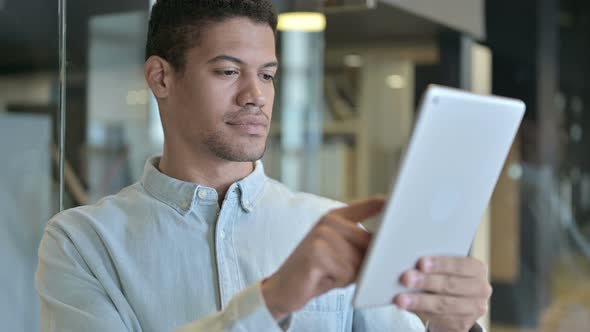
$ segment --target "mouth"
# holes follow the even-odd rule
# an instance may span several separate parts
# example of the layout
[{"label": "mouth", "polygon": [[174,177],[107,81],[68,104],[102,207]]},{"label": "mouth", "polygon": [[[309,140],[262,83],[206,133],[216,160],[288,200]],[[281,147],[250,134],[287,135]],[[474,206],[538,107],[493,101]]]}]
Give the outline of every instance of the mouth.
[{"label": "mouth", "polygon": [[265,119],[250,117],[243,117],[245,118],[236,119],[225,123],[232,128],[244,134],[255,136],[263,136],[267,134],[268,123]]}]

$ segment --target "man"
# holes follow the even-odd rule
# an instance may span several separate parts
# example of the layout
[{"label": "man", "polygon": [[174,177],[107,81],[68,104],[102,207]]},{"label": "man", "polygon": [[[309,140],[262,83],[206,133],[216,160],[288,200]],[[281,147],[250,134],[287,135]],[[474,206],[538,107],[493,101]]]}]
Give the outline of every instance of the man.
[{"label": "man", "polygon": [[264,153],[275,93],[273,81],[278,67],[275,51],[276,15],[269,0],[217,0],[205,1],[161,0],[153,7],[148,35],[145,77],[158,102],[165,135],[163,157],[150,159],[140,182],[94,205],[62,212],[49,222],[39,250],[40,260],[35,284],[42,300],[42,323],[44,331],[317,331],[425,331],[422,323],[412,312],[429,319],[432,332],[466,332],[484,312],[491,291],[483,264],[468,258],[444,257],[426,257],[401,278],[404,284],[423,293],[405,294],[393,300],[397,306],[365,310],[353,310],[350,304],[355,279],[371,237],[356,224],[378,213],[383,206],[383,199],[374,198],[346,207],[339,203],[307,194],[290,192],[285,186],[266,177],[260,159]]}]

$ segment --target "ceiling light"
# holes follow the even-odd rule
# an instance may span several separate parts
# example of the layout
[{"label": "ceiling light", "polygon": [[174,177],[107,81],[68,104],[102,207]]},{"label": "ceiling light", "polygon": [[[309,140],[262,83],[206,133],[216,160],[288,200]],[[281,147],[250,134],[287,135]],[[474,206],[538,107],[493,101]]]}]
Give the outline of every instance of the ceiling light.
[{"label": "ceiling light", "polygon": [[325,30],[326,24],[326,18],[323,13],[315,12],[290,12],[288,13],[284,13],[279,15],[278,30],[283,31],[290,31],[313,32],[320,32]]}]

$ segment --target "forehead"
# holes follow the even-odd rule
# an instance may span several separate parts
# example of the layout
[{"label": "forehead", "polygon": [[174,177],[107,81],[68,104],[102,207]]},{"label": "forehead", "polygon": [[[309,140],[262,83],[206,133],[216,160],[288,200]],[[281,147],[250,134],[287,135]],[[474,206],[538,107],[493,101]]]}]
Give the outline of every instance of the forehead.
[{"label": "forehead", "polygon": [[199,38],[199,42],[194,48],[189,51],[189,58],[198,59],[202,62],[222,54],[229,55],[237,57],[250,64],[257,64],[266,63],[270,61],[276,61],[275,34],[269,25],[264,23],[257,23],[247,18],[233,18],[217,23],[213,23],[206,26],[201,32]]}]

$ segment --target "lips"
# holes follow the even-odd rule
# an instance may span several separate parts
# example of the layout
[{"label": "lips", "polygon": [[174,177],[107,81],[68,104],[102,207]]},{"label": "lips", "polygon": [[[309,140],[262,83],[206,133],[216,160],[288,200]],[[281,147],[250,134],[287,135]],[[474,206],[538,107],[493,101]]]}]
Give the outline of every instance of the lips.
[{"label": "lips", "polygon": [[226,123],[234,128],[239,130],[247,134],[254,135],[261,135],[266,134],[266,130],[268,126],[268,121],[264,118],[256,116],[244,116],[232,120],[227,122]]},{"label": "lips", "polygon": [[237,126],[259,126],[266,127],[267,125],[266,121],[254,120],[241,120],[237,121],[233,121],[227,123],[230,125]]}]

